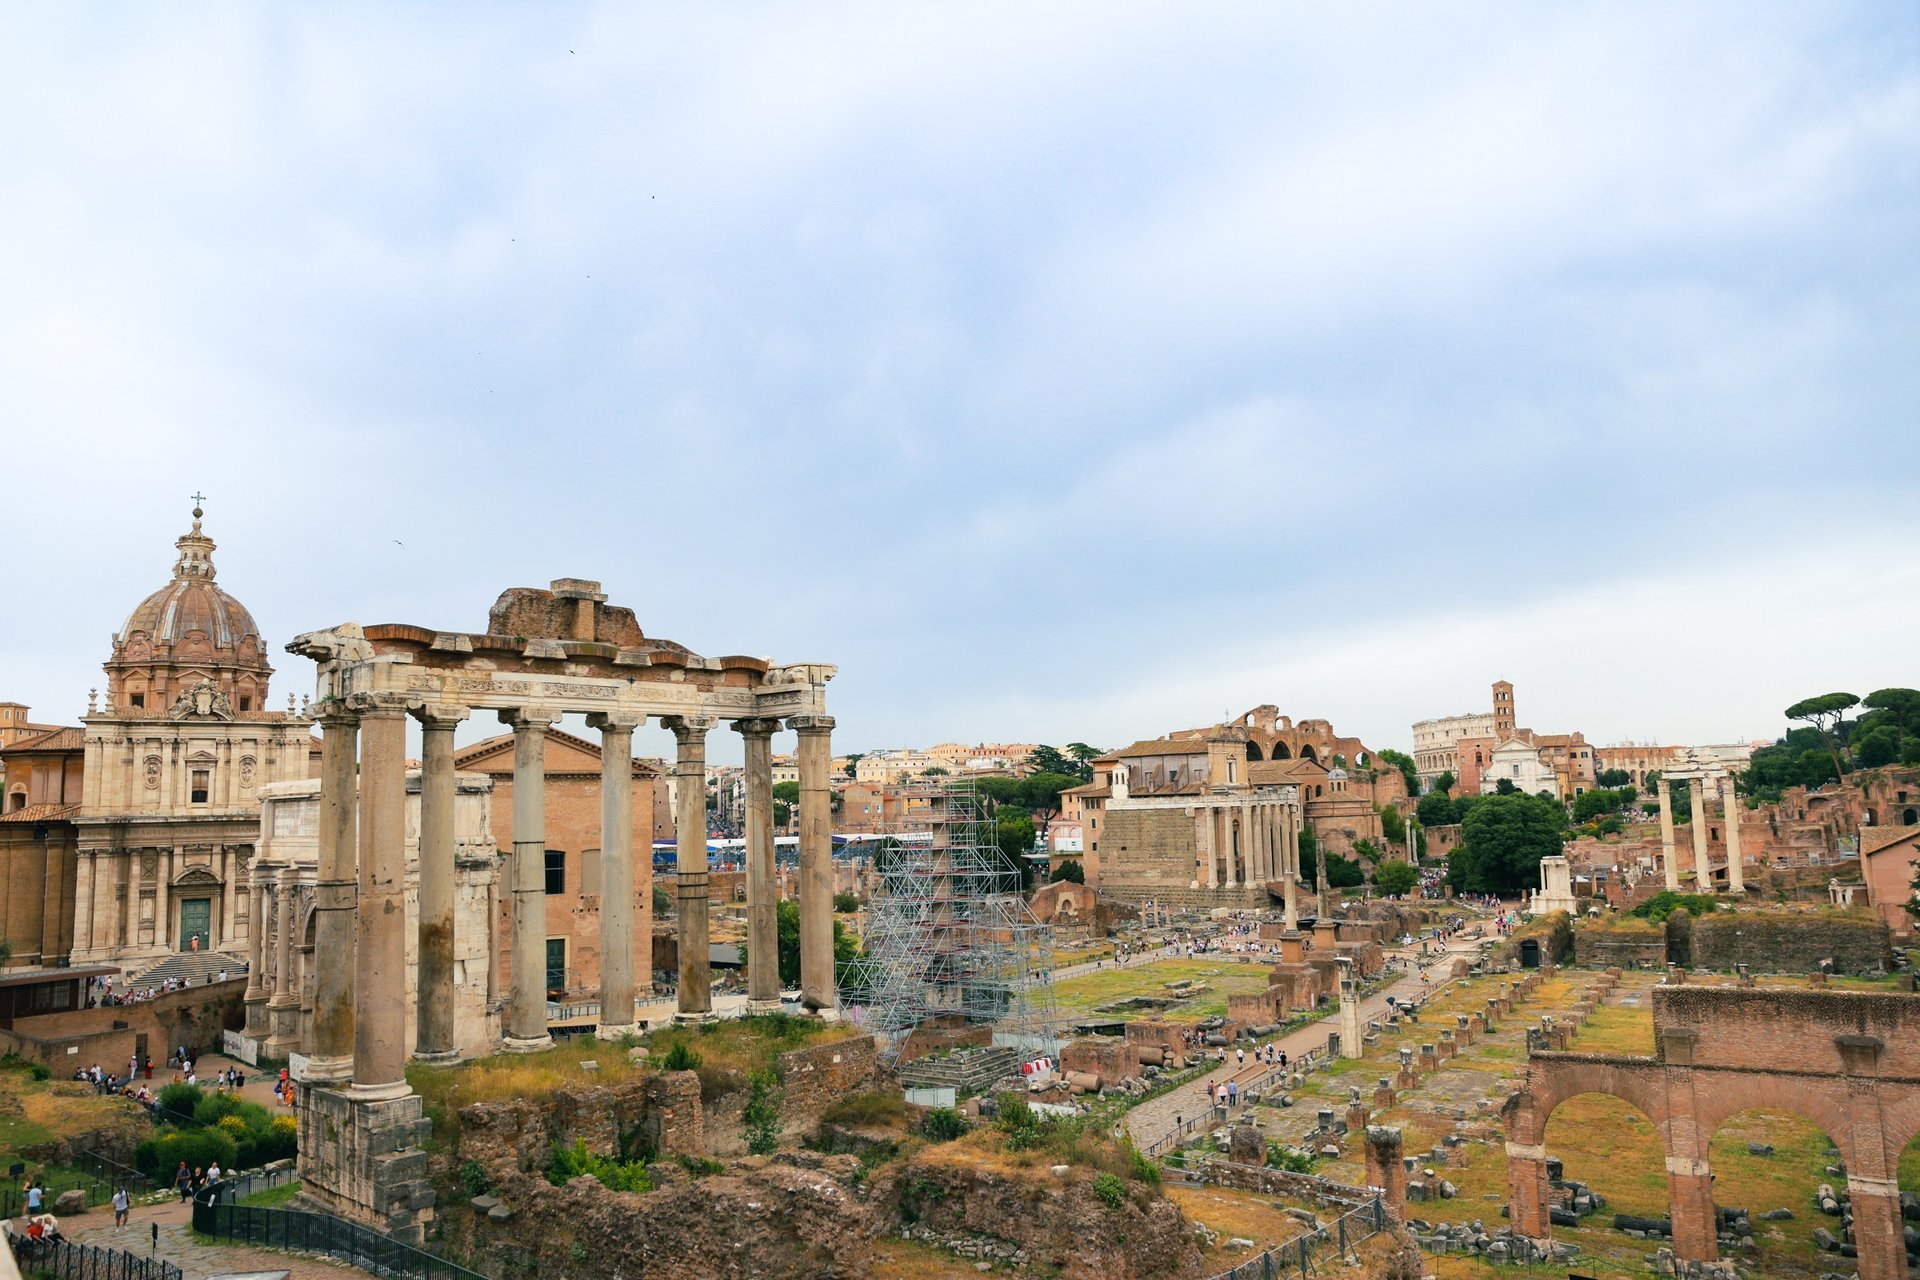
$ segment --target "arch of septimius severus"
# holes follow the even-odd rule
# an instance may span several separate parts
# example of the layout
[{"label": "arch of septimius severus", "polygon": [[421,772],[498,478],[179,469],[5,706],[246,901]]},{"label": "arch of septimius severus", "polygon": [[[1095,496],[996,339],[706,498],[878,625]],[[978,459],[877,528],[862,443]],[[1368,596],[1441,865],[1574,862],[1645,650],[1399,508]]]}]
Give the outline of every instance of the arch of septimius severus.
[{"label": "arch of septimius severus", "polygon": [[423,1106],[406,1082],[406,951],[404,886],[407,716],[423,726],[418,880],[417,1055],[439,1057],[453,1050],[454,914],[454,729],[475,711],[492,711],[514,731],[510,976],[504,1047],[525,1052],[546,1045],[543,758],[546,729],[565,714],[583,714],[602,734],[603,939],[602,1035],[635,1030],[629,764],[632,732],[652,716],[676,735],[676,853],[680,928],[678,1019],[710,1019],[705,768],[706,735],[723,719],[743,736],[748,783],[747,846],[750,1009],[778,1008],[770,737],[783,723],[798,733],[802,1006],[828,1014],[835,1005],[829,774],[832,719],[825,714],[825,685],[836,669],[824,664],[777,665],[752,657],[704,658],[676,644],[644,638],[630,610],[608,605],[596,582],[561,578],[548,589],[509,589],[493,606],[485,634],[456,633],[402,624],[339,626],[298,636],[287,649],[319,664],[312,716],[324,729],[314,938],[318,965],[309,1042],[301,1071],[300,1164],[306,1194],[331,1207],[416,1237],[424,1189]]}]

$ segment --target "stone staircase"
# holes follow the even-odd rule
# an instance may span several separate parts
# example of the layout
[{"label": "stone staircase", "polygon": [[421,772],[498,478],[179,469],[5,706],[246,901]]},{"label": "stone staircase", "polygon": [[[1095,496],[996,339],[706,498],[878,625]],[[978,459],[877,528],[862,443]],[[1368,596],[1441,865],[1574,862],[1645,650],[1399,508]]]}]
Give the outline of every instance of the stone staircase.
[{"label": "stone staircase", "polygon": [[230,979],[246,975],[247,963],[242,957],[215,952],[182,952],[170,956],[162,962],[127,981],[126,989],[137,990],[158,986],[170,979],[180,979],[189,985],[204,985],[224,969]]},{"label": "stone staircase", "polygon": [[990,1047],[972,1047],[955,1050],[947,1054],[919,1058],[900,1067],[898,1073],[902,1083],[917,1087],[950,1087],[960,1091],[977,1091],[1005,1076],[1018,1073],[1018,1061],[1011,1049]]}]

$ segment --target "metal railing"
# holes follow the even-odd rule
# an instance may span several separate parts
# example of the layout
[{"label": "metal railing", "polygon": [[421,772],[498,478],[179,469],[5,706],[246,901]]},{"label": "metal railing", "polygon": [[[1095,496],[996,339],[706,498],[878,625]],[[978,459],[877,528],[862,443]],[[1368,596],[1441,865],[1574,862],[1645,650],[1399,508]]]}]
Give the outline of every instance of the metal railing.
[{"label": "metal railing", "polygon": [[326,1256],[388,1280],[489,1280],[485,1276],[443,1258],[381,1234],[365,1226],[324,1213],[274,1207],[241,1205],[232,1202],[274,1182],[272,1175],[246,1175],[202,1192],[193,1200],[192,1223],[193,1231],[230,1243]]},{"label": "metal railing", "polygon": [[1306,1277],[1321,1273],[1325,1263],[1344,1254],[1354,1246],[1386,1228],[1384,1202],[1377,1196],[1371,1201],[1348,1212],[1333,1222],[1263,1251],[1260,1255],[1207,1278],[1211,1280],[1286,1280],[1290,1277]]},{"label": "metal railing", "polygon": [[9,1239],[14,1257],[23,1273],[52,1276],[59,1280],[185,1280],[179,1267],[155,1257],[143,1257],[123,1250],[64,1241],[37,1244],[18,1234],[11,1234]]}]

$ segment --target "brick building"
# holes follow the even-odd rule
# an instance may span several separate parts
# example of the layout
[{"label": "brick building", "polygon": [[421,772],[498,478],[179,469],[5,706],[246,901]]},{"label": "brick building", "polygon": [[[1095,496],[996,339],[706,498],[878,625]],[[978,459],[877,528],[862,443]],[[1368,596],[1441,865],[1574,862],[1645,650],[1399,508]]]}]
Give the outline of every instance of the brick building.
[{"label": "brick building", "polygon": [[84,735],[81,729],[36,726],[37,733],[18,735],[0,749],[0,778],[4,778],[5,802],[0,807],[0,936],[12,945],[8,967],[28,968],[65,962],[71,951],[75,878],[78,862],[78,830],[75,823],[82,791]]},{"label": "brick building", "polygon": [[[545,734],[546,944],[547,988],[572,993],[597,992],[600,984],[601,804],[601,753],[597,744],[551,727]],[[673,838],[673,822],[664,767],[656,760],[633,760],[632,830],[635,957],[634,971],[644,992],[652,969],[652,859],[638,853]],[[456,751],[455,766],[460,772],[484,775],[492,779],[491,821],[494,840],[503,848],[512,848],[513,736],[509,733],[485,739]],[[510,895],[499,896],[500,989],[510,984]]]}]

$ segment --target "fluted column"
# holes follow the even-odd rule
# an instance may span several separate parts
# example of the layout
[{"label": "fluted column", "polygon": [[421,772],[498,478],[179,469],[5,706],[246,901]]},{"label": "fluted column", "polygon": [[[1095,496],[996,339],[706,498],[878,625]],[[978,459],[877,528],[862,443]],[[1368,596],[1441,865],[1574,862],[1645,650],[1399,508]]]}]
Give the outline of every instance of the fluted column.
[{"label": "fluted column", "polygon": [[508,1004],[508,1024],[502,1047],[509,1052],[532,1052],[552,1045],[546,1022],[545,779],[544,751],[547,730],[560,716],[557,710],[538,706],[499,711],[499,719],[514,730],[514,761],[512,809],[513,858],[511,872],[511,985]]},{"label": "fluted column", "polygon": [[664,717],[661,723],[675,734],[677,746],[675,777],[677,899],[679,919],[679,993],[675,1021],[703,1022],[712,1020],[710,980],[709,884],[705,795],[705,735],[716,722],[712,715]]},{"label": "fluted column", "polygon": [[264,1039],[268,1034],[266,1006],[269,992],[265,984],[266,949],[265,885],[257,858],[249,864],[249,920],[247,984],[243,996],[245,1015],[245,1034],[257,1040]]},{"label": "fluted column", "polygon": [[1677,862],[1670,781],[1664,775],[1657,783],[1660,812],[1660,828],[1663,856],[1664,879],[1666,890],[1677,891],[1680,886]]},{"label": "fluted column", "polygon": [[322,783],[318,829],[315,904],[315,987],[307,1079],[318,1082],[344,1081],[352,1076],[355,1029],[355,910],[357,903],[357,752],[358,718],[335,698],[321,704],[314,717],[323,728]]},{"label": "fluted column", "polygon": [[1329,918],[1328,905],[1328,888],[1324,845],[1316,833],[1316,921],[1324,921]]},{"label": "fluted column", "polygon": [[1694,857],[1696,872],[1696,892],[1709,894],[1713,892],[1713,879],[1707,840],[1705,802],[1706,775],[1702,774],[1693,778],[1690,787],[1690,808]]},{"label": "fluted column", "polygon": [[1729,885],[1729,892],[1735,895],[1744,895],[1744,881],[1739,827],[1740,819],[1740,805],[1733,776],[1730,774],[1723,779],[1723,790]]},{"label": "fluted column", "polygon": [[[273,958],[273,984],[267,1006],[270,1035],[268,1044],[272,1057],[284,1057],[289,1052],[300,1048],[300,1010],[304,994],[297,980],[294,957],[298,927],[298,872],[288,864],[278,871],[274,897],[275,943]],[[316,919],[316,935],[321,921]]]},{"label": "fluted column", "polygon": [[837,993],[833,941],[833,904],[831,816],[829,781],[831,766],[830,733],[836,722],[828,715],[790,717],[787,724],[798,733],[800,861],[799,898],[801,933],[801,1000],[805,1011],[828,1015],[836,1009]]},{"label": "fluted column", "polygon": [[415,1058],[432,1063],[458,1060],[454,1023],[455,893],[455,860],[456,856],[454,734],[457,725],[471,714],[465,706],[435,703],[414,710],[421,724],[423,741],[419,829],[416,1017]]},{"label": "fluted column", "polygon": [[392,695],[354,695],[349,702],[361,716],[360,820],[358,826],[358,907],[356,911],[353,1092],[361,1097],[384,1098],[401,1096],[409,1091],[405,1078],[406,969],[405,907],[406,711],[404,700]]},{"label": "fluted column", "polygon": [[1298,930],[1298,853],[1296,811],[1289,806],[1282,809],[1282,844],[1283,924],[1287,931]]},{"label": "fluted column", "polygon": [[748,1010],[754,1013],[775,1012],[781,1007],[777,946],[777,894],[774,878],[773,808],[771,770],[771,735],[779,729],[778,719],[743,719],[734,723],[743,738],[745,753],[746,813],[745,820],[748,932]]},{"label": "fluted column", "polygon": [[589,714],[588,725],[600,730],[602,761],[601,800],[601,985],[598,1035],[605,1040],[639,1034],[635,1016],[634,907],[632,853],[633,731],[645,721],[638,712],[618,711]]}]

